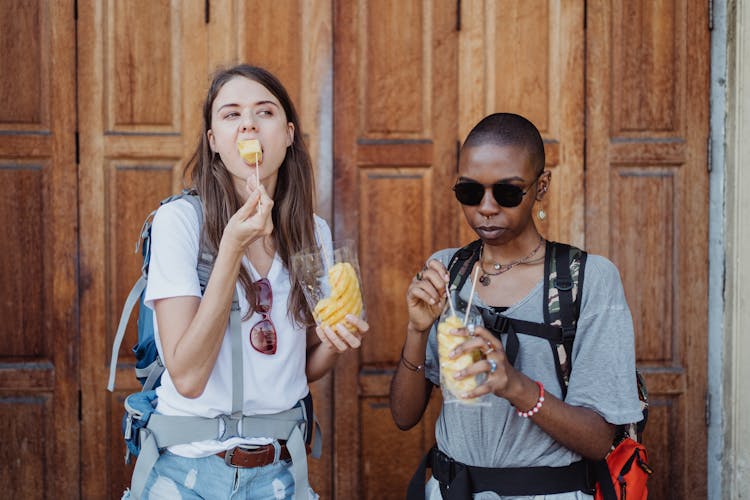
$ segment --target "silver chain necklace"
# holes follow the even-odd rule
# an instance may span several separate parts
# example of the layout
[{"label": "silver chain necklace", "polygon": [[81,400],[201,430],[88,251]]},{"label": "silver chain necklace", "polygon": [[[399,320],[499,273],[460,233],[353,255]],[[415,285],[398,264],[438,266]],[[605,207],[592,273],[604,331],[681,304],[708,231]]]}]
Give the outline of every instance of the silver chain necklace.
[{"label": "silver chain necklace", "polygon": [[484,242],[480,250],[479,262],[482,273],[478,281],[485,287],[491,283],[491,276],[497,276],[510,270],[515,266],[529,262],[539,250],[545,240],[540,236],[539,244],[526,256],[520,259],[511,262],[507,264],[496,263],[492,263],[493,273],[492,271],[488,272],[485,268],[485,262],[483,258]]}]

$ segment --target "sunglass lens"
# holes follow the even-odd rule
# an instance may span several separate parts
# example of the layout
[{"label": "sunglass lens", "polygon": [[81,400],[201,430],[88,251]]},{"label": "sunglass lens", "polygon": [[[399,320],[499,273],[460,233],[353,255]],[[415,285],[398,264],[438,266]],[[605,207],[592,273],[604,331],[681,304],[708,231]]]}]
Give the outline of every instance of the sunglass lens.
[{"label": "sunglass lens", "polygon": [[269,320],[265,319],[256,324],[251,330],[250,335],[251,345],[259,352],[266,354],[275,354],[277,342],[275,329],[273,325]]},{"label": "sunglass lens", "polygon": [[267,278],[263,278],[255,282],[256,304],[255,311],[262,313],[266,313],[269,312],[272,306],[272,290],[269,282]]},{"label": "sunglass lens", "polygon": [[456,197],[459,202],[464,205],[475,206],[480,204],[484,195],[484,186],[478,183],[472,182],[462,182],[455,184],[453,189]]},{"label": "sunglass lens", "polygon": [[510,184],[503,184],[501,183],[493,185],[493,195],[496,201],[500,206],[509,208],[518,206],[522,201],[524,193],[520,187]]}]

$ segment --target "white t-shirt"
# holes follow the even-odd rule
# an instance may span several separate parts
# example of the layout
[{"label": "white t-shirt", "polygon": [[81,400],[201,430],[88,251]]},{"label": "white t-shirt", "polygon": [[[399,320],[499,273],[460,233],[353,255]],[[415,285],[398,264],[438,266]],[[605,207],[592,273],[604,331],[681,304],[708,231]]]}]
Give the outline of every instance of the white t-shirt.
[{"label": "white t-shirt", "polygon": [[[270,316],[277,333],[277,349],[274,355],[261,354],[250,345],[249,331],[262,317],[257,312],[241,323],[243,357],[244,415],[269,414],[290,409],[309,392],[305,371],[306,357],[306,330],[294,322],[287,306],[291,285],[288,272],[277,253],[267,275],[273,294]],[[180,296],[202,297],[197,270],[199,243],[199,221],[194,208],[186,200],[178,200],[161,206],[153,220],[151,257],[145,303],[151,309],[155,300]],[[182,397],[176,389],[167,368],[156,391],[158,397],[157,412],[162,414],[213,417],[232,412],[232,354],[229,325],[228,326],[213,370],[202,395],[193,399]],[[191,457],[207,456],[243,444],[265,444],[271,442],[270,438],[249,439],[233,438],[224,441],[211,440],[170,447],[170,451],[179,455]],[[315,221],[319,241],[330,253],[332,245],[330,229],[324,220],[316,216]],[[243,318],[250,308],[239,281],[236,285],[240,303],[240,313]],[[156,316],[154,312],[155,338],[159,355],[164,359]],[[247,259],[242,259],[254,282],[261,277]]]}]

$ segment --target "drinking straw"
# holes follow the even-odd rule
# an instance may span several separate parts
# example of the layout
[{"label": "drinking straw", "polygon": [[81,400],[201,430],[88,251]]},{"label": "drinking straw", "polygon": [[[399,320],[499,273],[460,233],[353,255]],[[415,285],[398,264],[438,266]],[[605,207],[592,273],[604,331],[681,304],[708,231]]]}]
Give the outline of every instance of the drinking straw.
[{"label": "drinking straw", "polygon": [[458,317],[457,316],[453,303],[451,299],[451,294],[450,294],[448,285],[446,282],[445,286],[447,298],[451,310],[454,317]]},{"label": "drinking straw", "polygon": [[477,277],[479,270],[479,265],[474,270],[472,278],[472,286],[464,320],[464,326],[467,323],[472,303],[476,285]]}]

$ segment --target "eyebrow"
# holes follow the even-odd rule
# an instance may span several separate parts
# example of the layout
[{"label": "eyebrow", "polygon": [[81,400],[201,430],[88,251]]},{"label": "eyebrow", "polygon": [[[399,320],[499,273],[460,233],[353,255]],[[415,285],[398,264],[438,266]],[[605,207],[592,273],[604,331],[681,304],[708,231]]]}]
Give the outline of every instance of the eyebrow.
[{"label": "eyebrow", "polygon": [[[500,179],[492,183],[493,184],[508,183],[514,181],[526,182],[526,179],[517,176],[513,176],[508,178]],[[475,179],[467,177],[462,176],[458,178],[458,182],[472,182],[481,183]]]},{"label": "eyebrow", "polygon": [[[277,109],[281,107],[276,102],[269,100],[259,101],[254,103],[253,106],[269,105],[269,104],[273,106]],[[216,111],[219,112],[223,109],[229,107],[240,107],[241,105],[237,103],[228,103],[221,106]]]}]

